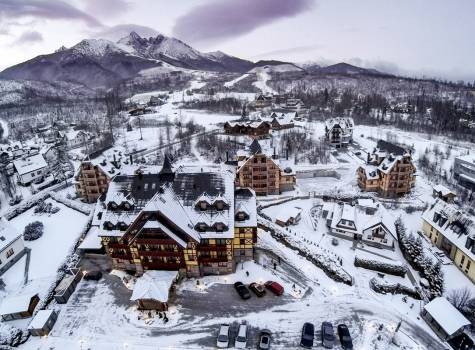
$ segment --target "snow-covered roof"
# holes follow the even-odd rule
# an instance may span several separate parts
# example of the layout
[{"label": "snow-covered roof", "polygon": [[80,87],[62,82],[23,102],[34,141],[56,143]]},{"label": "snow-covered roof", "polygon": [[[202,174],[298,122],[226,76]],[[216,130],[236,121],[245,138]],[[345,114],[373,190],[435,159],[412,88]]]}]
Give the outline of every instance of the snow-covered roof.
[{"label": "snow-covered roof", "polygon": [[452,335],[456,332],[463,327],[470,325],[470,321],[462,314],[444,297],[437,297],[423,307],[448,335]]},{"label": "snow-covered roof", "polygon": [[24,158],[22,158],[18,159],[14,161],[14,165],[19,175],[22,175],[45,168],[47,164],[42,154],[39,154]]},{"label": "snow-covered roof", "polygon": [[325,121],[325,125],[328,131],[331,131],[334,127],[338,126],[342,129],[344,133],[351,133],[354,126],[354,122],[352,118],[348,117],[337,117],[333,118],[330,118],[326,120]]},{"label": "snow-covered roof", "polygon": [[24,312],[28,311],[30,304],[32,298],[38,294],[34,293],[32,294],[28,294],[4,298],[0,306],[0,316]]},{"label": "snow-covered roof", "polygon": [[364,207],[357,205],[356,207],[349,204],[334,203],[333,207],[329,205],[325,208],[329,211],[333,213],[332,220],[330,227],[333,229],[343,229],[338,225],[342,219],[348,221],[355,223],[355,230],[345,226],[345,230],[361,234],[368,229],[378,225],[384,225],[395,241],[397,238],[396,230],[394,225],[395,219],[382,205],[375,203],[377,210],[373,213],[367,213]]},{"label": "snow-covered roof", "polygon": [[475,154],[466,154],[468,155],[459,156],[455,158],[466,162],[471,163],[475,165]]},{"label": "snow-covered roof", "polygon": [[10,224],[10,223],[3,219],[1,220],[0,221],[0,252],[2,252],[3,251],[5,247],[9,246],[12,242],[18,240],[16,239],[21,239],[21,235],[17,230],[17,229]]},{"label": "snow-covered roof", "polygon": [[30,323],[28,327],[28,329],[42,329],[46,324],[49,320],[54,311],[55,310],[39,310],[33,319]]},{"label": "snow-covered roof", "polygon": [[100,232],[98,227],[96,226],[92,226],[90,230],[88,232],[85,238],[81,243],[78,248],[79,249],[99,249],[102,247],[101,240],[99,233]]},{"label": "snow-covered roof", "polygon": [[369,198],[361,198],[357,200],[357,205],[363,208],[371,208],[375,209],[379,206],[378,205],[373,199]]},{"label": "snow-covered roof", "polygon": [[296,218],[302,211],[302,209],[298,207],[291,207],[289,208],[284,206],[284,208],[277,214],[276,219],[277,220],[282,222],[286,222],[290,219],[292,218]]},{"label": "snow-covered roof", "polygon": [[252,227],[257,226],[257,206],[256,202],[255,191],[249,188],[236,188],[235,193],[235,214],[240,212],[244,212],[249,217],[245,220],[241,221],[235,221],[235,227]]},{"label": "snow-covered roof", "polygon": [[[454,204],[448,203],[438,198],[435,203],[428,208],[422,215],[422,219],[438,231],[448,240],[465,254],[475,260],[475,254],[470,249],[465,246],[468,236],[475,236],[475,219],[460,209]],[[465,233],[461,231],[462,225],[466,229]]]},{"label": "snow-covered roof", "polygon": [[147,270],[141,277],[137,279],[130,300],[135,301],[142,299],[151,299],[163,302],[167,302],[170,288],[177,277],[178,271]]},{"label": "snow-covered roof", "polygon": [[438,184],[439,185],[435,185],[433,188],[434,191],[441,193],[442,196],[446,196],[450,194],[456,195],[455,194],[455,193],[446,187],[442,185]]}]

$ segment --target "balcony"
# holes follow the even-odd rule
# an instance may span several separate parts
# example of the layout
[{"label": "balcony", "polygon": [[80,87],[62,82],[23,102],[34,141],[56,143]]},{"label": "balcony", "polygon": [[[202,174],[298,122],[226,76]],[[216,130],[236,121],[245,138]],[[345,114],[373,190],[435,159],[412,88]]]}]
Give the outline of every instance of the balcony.
[{"label": "balcony", "polygon": [[225,251],[227,250],[227,246],[225,245],[206,245],[204,246],[200,245],[197,249],[197,251]]},{"label": "balcony", "polygon": [[228,261],[227,257],[198,257],[198,261],[201,263],[213,263],[228,262]]},{"label": "balcony", "polygon": [[141,256],[153,256],[172,257],[181,257],[183,256],[183,252],[181,251],[169,251],[161,250],[163,251],[157,250],[149,250],[151,251],[143,250],[138,250],[138,254]]},{"label": "balcony", "polygon": [[178,270],[182,268],[186,266],[184,264],[174,263],[170,263],[150,262],[142,262],[142,264],[145,268],[153,270]]},{"label": "balcony", "polygon": [[142,238],[138,238],[140,239],[136,239],[135,242],[137,244],[151,244],[155,245],[166,244],[176,244],[176,242],[172,239],[151,239],[153,238],[148,239]]}]

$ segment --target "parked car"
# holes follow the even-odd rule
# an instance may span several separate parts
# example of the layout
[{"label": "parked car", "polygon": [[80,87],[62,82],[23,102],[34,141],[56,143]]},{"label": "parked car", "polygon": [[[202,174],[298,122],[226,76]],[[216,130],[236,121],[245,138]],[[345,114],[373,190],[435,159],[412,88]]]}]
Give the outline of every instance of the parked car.
[{"label": "parked car", "polygon": [[233,284],[235,288],[240,297],[245,300],[249,299],[251,296],[250,292],[249,291],[245,285],[241,282],[237,282]]},{"label": "parked car", "polygon": [[306,348],[312,348],[313,346],[315,329],[313,324],[306,322],[308,323],[304,323],[302,330],[301,337],[300,346]]},{"label": "parked car", "polygon": [[284,292],[284,287],[282,286],[278,283],[274,281],[268,281],[265,283],[265,287],[278,296],[282,295]]},{"label": "parked car", "polygon": [[259,339],[258,349],[261,350],[266,350],[270,349],[271,337],[271,333],[269,330],[265,329],[260,332]]},{"label": "parked car", "polygon": [[97,281],[101,279],[102,277],[102,272],[98,270],[94,270],[86,272],[83,278],[85,279],[83,280],[92,280]]},{"label": "parked car", "polygon": [[337,331],[340,341],[340,342],[344,350],[351,350],[353,349],[353,345],[351,336],[348,328],[345,324],[341,324],[337,326]]},{"label": "parked car", "polygon": [[221,324],[220,327],[217,339],[217,347],[220,348],[228,348],[229,346],[229,336],[230,326],[227,324]]},{"label": "parked car", "polygon": [[239,327],[238,334],[235,340],[235,348],[241,349],[245,349],[247,345],[247,325],[245,324],[241,324]]},{"label": "parked car", "polygon": [[356,151],[355,154],[356,155],[358,156],[362,154],[361,153],[360,151]]},{"label": "parked car", "polygon": [[335,336],[333,326],[330,322],[323,322],[322,325],[322,343],[323,347],[330,349],[332,349],[335,343]]},{"label": "parked car", "polygon": [[249,285],[249,289],[253,292],[259,297],[262,297],[266,292],[264,287],[262,284],[256,283],[254,282]]}]

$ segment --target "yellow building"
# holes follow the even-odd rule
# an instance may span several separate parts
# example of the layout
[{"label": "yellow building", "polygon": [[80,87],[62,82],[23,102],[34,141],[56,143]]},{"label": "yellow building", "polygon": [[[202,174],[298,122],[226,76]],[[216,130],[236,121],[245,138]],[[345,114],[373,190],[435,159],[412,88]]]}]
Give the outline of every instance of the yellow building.
[{"label": "yellow building", "polygon": [[453,204],[437,199],[437,201],[426,210],[422,216],[422,232],[429,238],[433,244],[446,253],[447,255],[462,272],[475,284],[475,221]]}]

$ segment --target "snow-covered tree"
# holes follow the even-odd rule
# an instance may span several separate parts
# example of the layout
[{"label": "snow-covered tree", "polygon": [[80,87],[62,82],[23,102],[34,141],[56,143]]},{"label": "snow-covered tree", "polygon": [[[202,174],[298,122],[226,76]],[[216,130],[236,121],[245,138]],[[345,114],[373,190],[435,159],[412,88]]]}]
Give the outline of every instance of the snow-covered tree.
[{"label": "snow-covered tree", "polygon": [[44,227],[43,223],[39,221],[36,221],[31,223],[26,226],[23,234],[24,240],[28,241],[32,241],[37,239],[41,237],[43,235]]}]

